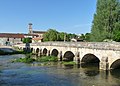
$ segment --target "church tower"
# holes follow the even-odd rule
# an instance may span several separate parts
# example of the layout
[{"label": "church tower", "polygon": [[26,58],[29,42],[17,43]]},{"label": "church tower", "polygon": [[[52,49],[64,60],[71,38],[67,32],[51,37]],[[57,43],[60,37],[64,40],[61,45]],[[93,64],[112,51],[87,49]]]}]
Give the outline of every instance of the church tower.
[{"label": "church tower", "polygon": [[28,25],[29,30],[29,34],[32,34],[33,33],[32,28],[32,23],[29,23],[29,27]]}]

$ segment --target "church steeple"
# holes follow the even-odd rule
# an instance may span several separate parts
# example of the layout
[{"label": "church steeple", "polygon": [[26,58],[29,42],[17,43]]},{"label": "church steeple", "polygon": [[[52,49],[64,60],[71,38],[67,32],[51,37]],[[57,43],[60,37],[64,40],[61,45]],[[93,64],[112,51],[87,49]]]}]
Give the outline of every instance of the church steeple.
[{"label": "church steeple", "polygon": [[29,23],[29,27],[28,25],[29,30],[29,34],[32,34],[33,33],[32,28],[32,23]]}]

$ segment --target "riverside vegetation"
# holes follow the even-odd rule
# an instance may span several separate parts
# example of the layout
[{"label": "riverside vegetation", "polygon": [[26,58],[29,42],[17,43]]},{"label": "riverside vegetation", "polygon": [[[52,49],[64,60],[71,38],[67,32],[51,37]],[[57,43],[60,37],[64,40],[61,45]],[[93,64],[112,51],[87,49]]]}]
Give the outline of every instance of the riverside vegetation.
[{"label": "riverside vegetation", "polygon": [[[58,57],[52,56],[44,56],[38,57],[35,59],[33,55],[32,57],[32,53],[28,53],[30,54],[24,54],[26,55],[25,58],[20,58],[12,60],[12,62],[16,62],[29,63],[37,62],[46,63],[44,64],[51,62],[58,62]],[[63,61],[60,63],[66,66],[71,66],[76,65],[76,63],[72,61]]]},{"label": "riverside vegetation", "polygon": [[13,62],[17,62],[30,63],[35,62],[33,61],[40,62],[57,62],[58,60],[58,58],[54,56],[47,56],[37,57],[36,59],[32,58],[32,54],[26,54],[26,57],[24,58],[19,58],[12,61]]}]

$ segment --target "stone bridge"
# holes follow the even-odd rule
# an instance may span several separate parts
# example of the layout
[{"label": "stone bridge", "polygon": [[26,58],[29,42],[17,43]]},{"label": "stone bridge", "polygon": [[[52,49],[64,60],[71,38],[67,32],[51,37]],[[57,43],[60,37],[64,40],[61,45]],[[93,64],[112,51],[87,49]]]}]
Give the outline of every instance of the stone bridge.
[{"label": "stone bridge", "polygon": [[43,42],[39,43],[35,43],[37,44],[32,43],[29,45],[22,44],[16,45],[13,46],[18,47],[20,48],[18,49],[32,49],[30,50],[34,53],[36,53],[40,56],[41,55],[50,55],[57,56],[61,61],[63,60],[74,61],[78,63],[78,64],[83,63],[89,63],[93,62],[95,63],[99,63],[99,68],[103,70],[108,70],[113,69],[120,68],[120,43],[112,42],[114,43],[104,42]]}]

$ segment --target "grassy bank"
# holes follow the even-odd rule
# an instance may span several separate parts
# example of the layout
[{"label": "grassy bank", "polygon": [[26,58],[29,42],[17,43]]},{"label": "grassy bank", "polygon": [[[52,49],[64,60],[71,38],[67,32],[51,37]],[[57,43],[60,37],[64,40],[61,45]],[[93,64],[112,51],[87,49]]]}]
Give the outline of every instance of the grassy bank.
[{"label": "grassy bank", "polygon": [[39,57],[35,59],[33,59],[32,54],[26,54],[26,57],[25,58],[21,58],[13,60],[12,62],[20,62],[27,63],[31,63],[36,61],[37,62],[57,62],[58,60],[58,58],[53,56],[45,56]]},{"label": "grassy bank", "polygon": [[35,61],[35,59],[31,58],[31,54],[25,54],[27,55],[23,58],[19,58],[11,61],[14,62],[18,62],[27,63],[31,63]]},{"label": "grassy bank", "polygon": [[66,65],[64,66],[69,66],[76,65],[76,63],[72,61],[68,61],[68,62],[63,61],[62,64]]}]

